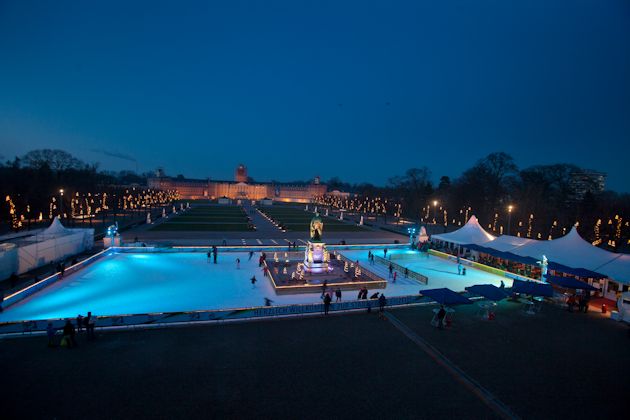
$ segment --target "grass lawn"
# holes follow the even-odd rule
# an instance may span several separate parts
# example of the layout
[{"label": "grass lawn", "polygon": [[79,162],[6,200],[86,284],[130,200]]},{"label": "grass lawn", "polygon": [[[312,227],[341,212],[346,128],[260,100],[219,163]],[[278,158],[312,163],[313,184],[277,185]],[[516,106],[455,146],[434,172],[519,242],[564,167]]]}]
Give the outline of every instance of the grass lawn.
[{"label": "grass lawn", "polygon": [[249,231],[248,225],[241,223],[183,223],[167,222],[155,226],[150,229],[152,231]]},{"label": "grass lawn", "polygon": [[[308,230],[310,222],[314,215],[313,213],[309,213],[297,208],[282,208],[278,209],[274,208],[263,208],[262,211],[279,223],[285,226],[288,231],[301,231]],[[335,232],[345,232],[366,231],[363,227],[350,223],[346,223],[332,218],[321,216],[324,223],[324,232],[328,231]]]},{"label": "grass lawn", "polygon": [[247,217],[240,206],[220,206],[205,206],[193,207],[185,212],[179,214],[170,218],[162,223],[151,228],[152,231],[249,231]]}]

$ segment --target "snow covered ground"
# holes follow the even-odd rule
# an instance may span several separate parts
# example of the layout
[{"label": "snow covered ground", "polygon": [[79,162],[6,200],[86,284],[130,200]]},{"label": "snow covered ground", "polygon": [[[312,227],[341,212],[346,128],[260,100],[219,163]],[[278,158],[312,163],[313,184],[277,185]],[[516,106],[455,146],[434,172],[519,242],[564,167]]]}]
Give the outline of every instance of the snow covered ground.
[{"label": "snow covered ground", "polygon": [[[205,253],[128,254],[118,253],[103,258],[7,309],[0,314],[0,322],[71,317],[91,311],[97,315],[113,315],[239,308],[262,306],[266,296],[278,305],[321,302],[319,293],[276,295],[270,281],[262,276],[262,272],[258,267],[258,253],[248,262],[248,254],[244,252],[219,253],[218,264],[208,263]],[[397,261],[429,277],[429,286],[424,286],[412,279],[405,279],[400,274],[396,284],[389,283],[386,290],[380,290],[388,296],[399,296],[417,294],[420,289],[446,287],[459,291],[470,285],[490,283],[499,285],[501,278],[469,267],[467,276],[457,276],[457,265],[432,255],[428,260],[418,255],[418,259]],[[367,251],[344,251],[344,254],[368,268]],[[356,293],[348,291],[343,294],[344,301],[356,299]],[[387,277],[387,269],[382,265],[372,268]],[[251,283],[250,278],[255,275],[258,280],[254,288]],[[236,257],[241,259],[241,269],[236,268]],[[506,286],[512,285],[505,278]]]}]

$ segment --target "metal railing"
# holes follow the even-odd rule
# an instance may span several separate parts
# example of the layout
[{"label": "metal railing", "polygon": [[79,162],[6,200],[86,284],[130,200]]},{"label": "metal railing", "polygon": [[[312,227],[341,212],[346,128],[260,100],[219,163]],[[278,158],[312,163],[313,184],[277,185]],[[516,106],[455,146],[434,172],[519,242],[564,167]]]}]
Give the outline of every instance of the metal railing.
[{"label": "metal railing", "polygon": [[[365,266],[361,265],[360,264],[361,273],[367,277],[374,281],[386,281],[385,279],[373,272],[368,269],[367,270]],[[341,261],[346,262],[350,263],[348,264],[356,263],[356,261],[354,261],[343,255],[343,254],[338,253],[334,255],[335,259],[337,254],[341,257]],[[330,257],[333,258],[333,256]]]},{"label": "metal railing", "polygon": [[414,271],[408,269],[408,268],[396,263],[392,261],[379,256],[373,255],[374,259],[377,263],[385,265],[387,268],[391,263],[393,269],[401,273],[405,273],[405,270],[407,270],[407,277],[414,279],[418,281],[423,284],[428,285],[428,277]]}]

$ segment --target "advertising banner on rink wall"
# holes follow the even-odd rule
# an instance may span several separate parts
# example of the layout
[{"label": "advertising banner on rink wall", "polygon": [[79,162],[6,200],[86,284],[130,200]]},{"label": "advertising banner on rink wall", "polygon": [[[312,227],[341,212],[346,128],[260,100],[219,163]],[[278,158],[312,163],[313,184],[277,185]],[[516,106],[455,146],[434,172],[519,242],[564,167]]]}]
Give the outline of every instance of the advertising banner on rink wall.
[{"label": "advertising banner on rink wall", "polygon": [[[279,306],[259,307],[210,311],[175,312],[109,316],[97,316],[96,327],[115,327],[152,325],[178,323],[188,323],[208,321],[223,321],[253,319],[269,317],[319,313],[324,311],[324,306],[321,302],[312,304],[302,304]],[[0,334],[27,334],[32,332],[45,331],[50,321],[55,329],[62,329],[67,319],[9,322],[0,324]],[[372,299],[370,300],[362,300],[331,303],[330,312],[338,311],[355,310],[371,308],[378,309],[378,300]],[[397,306],[429,302],[429,300],[418,295],[387,297],[387,306]],[[76,318],[68,318],[74,323]]]}]

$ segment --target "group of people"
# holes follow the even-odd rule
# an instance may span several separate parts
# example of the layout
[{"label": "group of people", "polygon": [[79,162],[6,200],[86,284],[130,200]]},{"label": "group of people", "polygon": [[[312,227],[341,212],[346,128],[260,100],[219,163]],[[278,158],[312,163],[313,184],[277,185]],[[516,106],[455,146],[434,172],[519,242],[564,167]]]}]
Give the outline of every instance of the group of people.
[{"label": "group of people", "polygon": [[576,305],[578,306],[578,312],[587,313],[589,305],[590,297],[590,292],[585,292],[579,295],[573,294],[568,298],[567,303],[567,309],[569,312],[573,312]]},{"label": "group of people", "polygon": [[[212,257],[212,259],[214,264],[218,264],[217,263],[218,250],[216,246],[212,246],[211,251],[210,249],[207,253],[207,262],[209,263]],[[240,259],[239,262],[240,264]]]},{"label": "group of people", "polygon": [[89,311],[85,317],[79,314],[76,319],[76,329],[71,320],[67,320],[64,326],[60,329],[62,333],[60,342],[57,344],[56,339],[58,329],[53,326],[52,322],[48,323],[47,327],[48,347],[56,347],[59,345],[69,349],[79,346],[76,337],[77,333],[81,333],[85,328],[88,340],[93,340],[95,336],[96,317]]},{"label": "group of people", "polygon": [[[377,292],[370,296],[370,300],[374,300],[377,299],[379,304],[379,312],[383,314],[387,301],[384,293],[379,296],[379,292]],[[323,293],[324,313],[326,315],[328,315],[332,301],[332,296],[330,292]],[[368,290],[364,287],[359,290],[358,300],[367,299]],[[336,302],[341,302],[341,291],[338,287],[335,292],[336,298],[337,298]],[[368,305],[367,311],[371,313],[371,307],[372,306]]]}]

